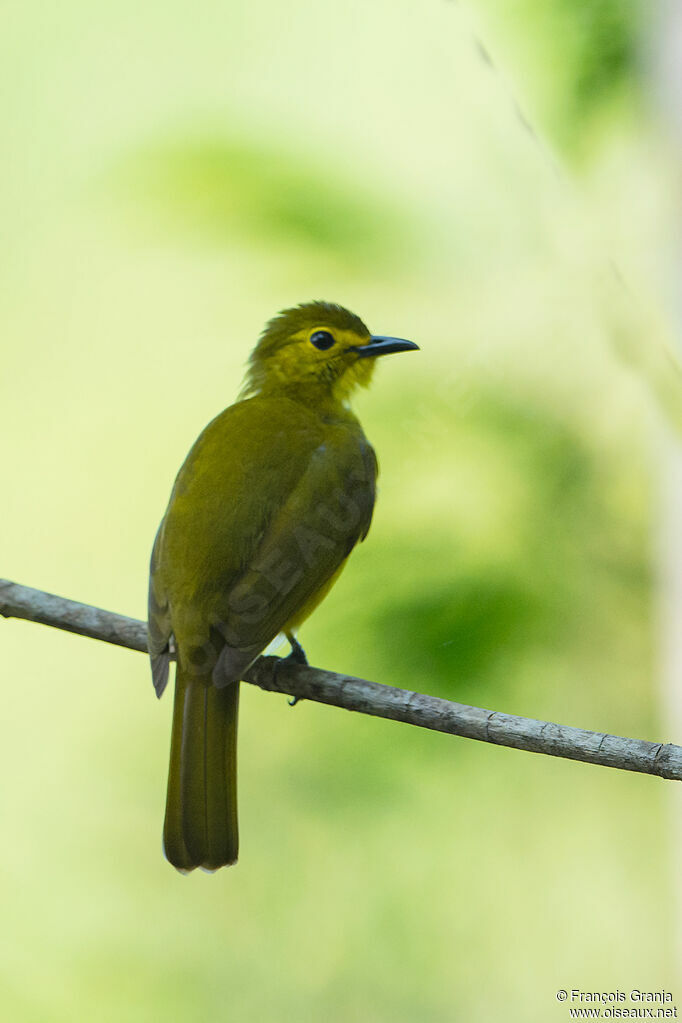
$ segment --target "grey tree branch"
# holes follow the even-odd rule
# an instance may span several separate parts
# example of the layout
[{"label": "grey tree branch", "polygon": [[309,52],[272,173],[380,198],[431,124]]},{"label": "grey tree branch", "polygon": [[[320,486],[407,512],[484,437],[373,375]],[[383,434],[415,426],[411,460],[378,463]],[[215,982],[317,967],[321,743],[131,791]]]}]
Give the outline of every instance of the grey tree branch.
[{"label": "grey tree branch", "polygon": [[[246,673],[244,680],[263,689],[438,731],[508,747],[682,781],[682,747],[611,735],[482,709],[270,657],[260,657]],[[0,616],[21,618],[143,652],[147,652],[146,627],[144,622],[0,579]]]}]

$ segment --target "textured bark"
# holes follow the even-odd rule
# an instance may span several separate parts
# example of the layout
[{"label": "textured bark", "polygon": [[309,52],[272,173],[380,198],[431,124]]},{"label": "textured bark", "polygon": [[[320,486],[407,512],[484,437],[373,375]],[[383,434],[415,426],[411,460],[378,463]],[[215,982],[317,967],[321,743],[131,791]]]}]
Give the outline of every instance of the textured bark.
[{"label": "textured bark", "polygon": [[[469,706],[272,657],[260,657],[245,674],[244,680],[263,689],[463,737],[529,751],[682,781],[682,747],[601,733]],[[146,623],[4,580],[0,580],[0,616],[21,618],[143,652],[147,652]]]}]

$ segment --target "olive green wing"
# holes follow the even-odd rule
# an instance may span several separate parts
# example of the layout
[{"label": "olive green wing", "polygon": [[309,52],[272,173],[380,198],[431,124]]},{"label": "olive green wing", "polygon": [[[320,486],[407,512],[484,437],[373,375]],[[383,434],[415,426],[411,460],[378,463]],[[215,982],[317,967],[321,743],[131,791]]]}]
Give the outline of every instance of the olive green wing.
[{"label": "olive green wing", "polygon": [[374,452],[362,435],[339,430],[331,433],[313,452],[304,471],[277,513],[273,517],[252,559],[226,597],[218,628],[225,642],[214,677],[216,684],[226,684],[239,676],[251,662],[303,607],[310,604],[340,568],[355,544],[366,536],[371,520],[374,503],[377,468]]}]

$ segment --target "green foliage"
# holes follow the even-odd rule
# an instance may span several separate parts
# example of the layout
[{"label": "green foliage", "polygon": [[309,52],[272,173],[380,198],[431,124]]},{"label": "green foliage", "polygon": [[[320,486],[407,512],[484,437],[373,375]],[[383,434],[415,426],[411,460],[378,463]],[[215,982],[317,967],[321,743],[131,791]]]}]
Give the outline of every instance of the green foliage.
[{"label": "green foliage", "polygon": [[602,103],[612,91],[631,85],[640,49],[640,37],[643,6],[640,0],[594,0],[590,3],[576,4],[566,0],[561,0],[557,5],[563,27],[573,26],[573,65],[572,86],[567,89],[568,115],[574,119]]},{"label": "green foliage", "polygon": [[121,167],[121,183],[139,211],[185,235],[213,243],[304,247],[309,253],[324,252],[338,262],[357,266],[394,264],[396,255],[404,251],[404,232],[390,207],[377,193],[340,174],[338,168],[309,153],[304,157],[258,140],[250,142],[215,135],[146,147]]},{"label": "green foliage", "polygon": [[486,0],[480,0],[493,21],[501,20],[518,64],[518,79],[532,90],[545,124],[570,152],[582,154],[591,135],[590,131],[594,118],[599,119],[610,106],[628,96],[636,89],[635,74],[640,57],[641,31],[647,5],[641,0],[589,0],[577,3],[572,0],[505,0],[491,4]]},{"label": "green foliage", "polygon": [[540,627],[543,610],[542,602],[526,589],[517,577],[482,570],[476,575],[462,576],[455,570],[455,578],[448,583],[424,587],[418,585],[411,599],[398,602],[387,601],[374,625],[377,634],[390,637],[390,656],[393,668],[408,660],[421,662],[429,693],[455,699],[462,680],[476,684],[482,693],[503,664],[508,671],[527,651],[533,635]]}]

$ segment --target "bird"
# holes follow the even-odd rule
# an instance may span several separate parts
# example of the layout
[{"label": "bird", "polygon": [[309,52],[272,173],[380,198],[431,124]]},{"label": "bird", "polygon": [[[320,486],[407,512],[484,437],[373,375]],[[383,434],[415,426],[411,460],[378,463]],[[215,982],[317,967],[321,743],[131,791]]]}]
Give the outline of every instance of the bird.
[{"label": "bird", "polygon": [[167,686],[171,658],[177,660],[163,844],[166,859],[183,874],[199,867],[210,872],[237,862],[239,841],[237,811],[237,723],[240,680],[251,664],[280,636],[290,641],[290,658],[308,663],[296,636],[299,627],[324,598],[338,578],[352,549],[367,536],[374,508],[378,462],[349,401],[354,390],[370,383],[377,357],[419,348],[413,341],[371,333],[360,318],[339,304],[317,300],[286,309],[268,321],[249,359],[244,384],[238,400],[213,419],[196,440],[179,471],[153,545],[149,578],[148,643],[154,688],[159,699]]}]

